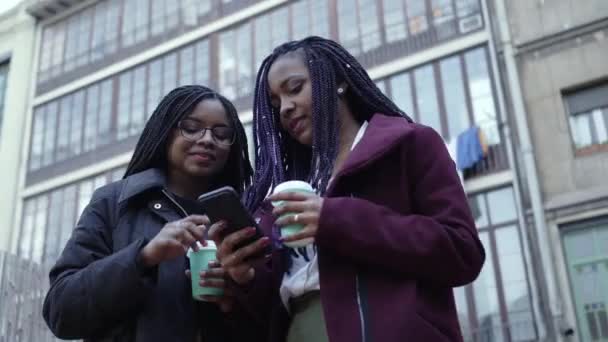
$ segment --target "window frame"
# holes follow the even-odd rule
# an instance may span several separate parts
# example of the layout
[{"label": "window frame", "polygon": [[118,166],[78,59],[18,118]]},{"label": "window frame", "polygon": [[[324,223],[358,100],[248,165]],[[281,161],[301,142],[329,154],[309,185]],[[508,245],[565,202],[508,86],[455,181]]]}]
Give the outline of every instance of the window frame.
[{"label": "window frame", "polygon": [[[578,97],[581,97],[594,91],[598,91],[600,95],[605,93],[608,97],[608,79],[594,80],[585,85],[562,90],[561,94],[563,103],[565,116],[568,123],[568,130],[572,154],[576,157],[583,157],[600,153],[608,152],[608,139],[604,142],[599,142],[596,123],[593,116],[596,110],[600,110],[603,117],[606,132],[608,132],[608,100],[606,100],[587,105],[584,109],[574,110],[576,113],[572,113],[573,109],[572,100]],[[589,127],[591,144],[586,145],[581,147],[577,147],[575,139],[575,133],[573,125],[573,119],[584,115],[588,117],[590,122]]]}]

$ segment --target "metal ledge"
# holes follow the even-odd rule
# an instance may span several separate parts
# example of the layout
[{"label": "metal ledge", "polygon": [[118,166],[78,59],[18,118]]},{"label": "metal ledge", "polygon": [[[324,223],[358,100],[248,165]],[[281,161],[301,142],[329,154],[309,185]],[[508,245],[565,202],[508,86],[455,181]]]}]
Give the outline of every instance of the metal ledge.
[{"label": "metal ledge", "polygon": [[82,3],[86,0],[33,0],[26,8],[26,12],[38,20],[43,20],[55,16],[72,8],[77,5]]}]

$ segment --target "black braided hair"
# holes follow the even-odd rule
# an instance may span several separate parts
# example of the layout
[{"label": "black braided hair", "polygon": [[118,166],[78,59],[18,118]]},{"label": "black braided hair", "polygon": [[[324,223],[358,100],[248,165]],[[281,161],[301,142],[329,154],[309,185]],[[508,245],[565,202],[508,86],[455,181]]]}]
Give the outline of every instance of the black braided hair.
[{"label": "black braided hair", "polygon": [[222,173],[211,183],[217,186],[229,185],[234,188],[237,192],[242,193],[251,185],[253,171],[249,159],[246,135],[235,108],[231,102],[215,91],[207,87],[196,85],[189,85],[176,88],[167,94],[160,102],[147,122],[138,141],[124,177],[152,168],[166,169],[168,165],[167,152],[171,131],[181,119],[192,113],[196,106],[202,101],[208,99],[215,99],[220,101],[223,106],[229,121],[236,134],[235,142],[231,147],[228,159]]},{"label": "black braided hair", "polygon": [[[253,114],[253,132],[255,139],[256,167],[253,185],[247,193],[246,202],[250,210],[257,208],[272,188],[283,181],[296,179],[308,181],[321,193],[325,191],[332,173],[334,163],[338,150],[338,99],[337,86],[344,81],[349,86],[345,98],[356,120],[360,122],[370,119],[376,112],[391,116],[400,116],[411,122],[412,120],[385,95],[381,92],[358,61],[339,44],[331,40],[313,36],[299,41],[292,41],[279,46],[263,62],[256,77]],[[268,71],[279,57],[293,53],[299,55],[308,67],[312,86],[312,105],[313,139],[312,147],[303,146],[290,137],[281,127],[278,110],[271,105],[268,78]]]}]

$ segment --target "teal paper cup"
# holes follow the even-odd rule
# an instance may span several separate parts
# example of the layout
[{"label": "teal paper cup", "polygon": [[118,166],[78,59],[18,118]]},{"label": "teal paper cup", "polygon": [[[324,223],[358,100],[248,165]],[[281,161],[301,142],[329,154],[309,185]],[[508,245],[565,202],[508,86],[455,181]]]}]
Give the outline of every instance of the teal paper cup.
[{"label": "teal paper cup", "polygon": [[[277,185],[273,193],[274,194],[285,192],[290,192],[315,193],[313,188],[309,183],[301,181],[288,181]],[[301,231],[305,227],[301,224],[293,224],[281,227],[281,237],[287,237],[293,235]],[[284,243],[287,246],[291,248],[301,247],[309,244],[313,242],[312,237],[300,240]],[[274,207],[279,207],[283,205],[283,201],[276,201],[272,203]],[[293,216],[295,213],[284,213],[281,217]]]},{"label": "teal paper cup", "polygon": [[216,253],[217,249],[215,243],[212,241],[207,241],[207,246],[202,246],[199,242],[199,251],[196,252],[191,249],[187,252],[190,262],[191,279],[192,289],[192,296],[195,300],[206,301],[199,296],[209,295],[212,296],[223,296],[223,289],[212,287],[206,287],[200,286],[200,273],[209,269],[209,263],[216,260]]}]

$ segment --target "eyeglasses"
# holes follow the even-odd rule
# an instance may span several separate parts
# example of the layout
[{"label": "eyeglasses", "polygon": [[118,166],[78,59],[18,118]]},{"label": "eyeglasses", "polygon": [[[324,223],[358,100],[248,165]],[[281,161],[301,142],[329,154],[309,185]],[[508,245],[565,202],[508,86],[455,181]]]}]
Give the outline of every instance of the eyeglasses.
[{"label": "eyeglasses", "polygon": [[227,146],[232,145],[235,141],[235,136],[234,131],[232,128],[225,126],[201,127],[197,122],[189,120],[183,120],[178,122],[178,127],[182,136],[188,141],[195,142],[201,139],[207,131],[211,132],[212,139],[218,144]]}]

